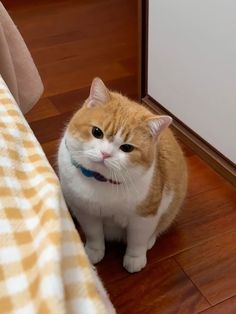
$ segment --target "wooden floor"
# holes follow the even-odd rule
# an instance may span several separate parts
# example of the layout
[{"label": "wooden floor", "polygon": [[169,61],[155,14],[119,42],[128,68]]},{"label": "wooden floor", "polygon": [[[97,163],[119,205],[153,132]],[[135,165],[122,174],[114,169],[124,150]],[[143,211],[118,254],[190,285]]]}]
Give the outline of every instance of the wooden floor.
[{"label": "wooden floor", "polygon": [[[189,190],[181,215],[176,223],[167,234],[162,236],[154,247],[148,254],[148,264],[144,271],[130,276],[122,267],[122,257],[124,253],[124,247],[120,245],[109,245],[105,258],[98,266],[99,273],[109,293],[118,313],[162,314],[171,313],[188,313],[223,314],[236,313],[236,190],[218,175],[192,152],[185,148],[189,169]],[[45,87],[45,94],[32,111],[27,114],[27,118],[52,165],[54,166],[57,143],[64,126],[72,114],[87,95],[90,82],[94,76],[100,76],[110,88],[118,90],[133,98],[137,98],[138,92],[137,72],[138,67],[137,46],[137,1],[132,0],[66,1],[15,1],[3,1],[23,35],[41,74]]]}]

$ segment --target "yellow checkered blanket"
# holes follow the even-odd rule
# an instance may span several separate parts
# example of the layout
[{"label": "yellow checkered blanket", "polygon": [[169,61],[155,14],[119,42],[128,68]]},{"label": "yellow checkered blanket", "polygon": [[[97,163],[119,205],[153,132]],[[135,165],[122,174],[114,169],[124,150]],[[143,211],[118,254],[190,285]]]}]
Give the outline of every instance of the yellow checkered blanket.
[{"label": "yellow checkered blanket", "polygon": [[87,314],[114,313],[114,310],[97,276],[88,261],[81,241],[69,214],[62,196],[58,179],[49,164],[40,146],[1,77],[0,78],[0,313],[30,314],[35,313],[83,313]]}]

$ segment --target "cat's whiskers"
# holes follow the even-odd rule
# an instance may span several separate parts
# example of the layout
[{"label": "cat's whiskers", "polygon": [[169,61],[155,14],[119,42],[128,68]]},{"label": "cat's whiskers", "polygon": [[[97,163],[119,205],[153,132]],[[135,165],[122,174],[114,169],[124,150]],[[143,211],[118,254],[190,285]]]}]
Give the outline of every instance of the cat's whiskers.
[{"label": "cat's whiskers", "polygon": [[[119,182],[120,181],[119,176],[121,176],[122,178],[122,184],[118,185],[117,186],[117,192],[121,187],[124,191],[125,194],[126,192],[126,183],[123,176],[121,174],[119,165],[116,161],[112,160],[114,161],[109,161],[109,166],[111,167],[115,177],[115,181]],[[119,171],[119,175],[118,174]]]},{"label": "cat's whiskers", "polygon": [[129,193],[129,187],[127,183],[127,181],[125,177],[121,172],[120,170],[120,174],[123,179],[124,185],[124,194],[126,194],[126,198],[128,202],[129,204],[130,202],[131,193]]},{"label": "cat's whiskers", "polygon": [[[112,181],[116,181],[117,178],[116,177],[115,173],[112,168],[110,168],[111,176]],[[112,191],[115,190],[116,190],[116,198],[118,195],[118,186],[117,184],[115,189],[114,184],[112,184]]]},{"label": "cat's whiskers", "polygon": [[[120,185],[116,184],[116,197],[120,196],[119,195],[119,186]],[[113,171],[114,173],[115,181],[119,182],[118,181],[117,176],[115,171]]]},{"label": "cat's whiskers", "polygon": [[122,186],[124,191],[124,193],[126,196],[126,198],[129,204],[131,197],[132,193],[130,193],[130,190],[127,178],[126,177],[123,173],[122,175],[122,167],[120,162],[116,160],[117,161],[114,161],[110,164],[112,165],[114,169],[112,170],[116,171],[115,170],[119,171],[119,175],[122,179],[122,184],[123,182]]},{"label": "cat's whiskers", "polygon": [[69,150],[67,151],[71,152],[73,152],[71,151],[78,153],[76,152],[82,153],[86,152],[83,150],[79,150],[73,147],[67,149]]},{"label": "cat's whiskers", "polygon": [[73,151],[68,149],[69,153],[71,156],[72,157],[76,159],[76,158],[79,154],[80,157],[85,157],[86,155],[86,151],[78,150],[73,149]]},{"label": "cat's whiskers", "polygon": [[138,195],[139,194],[137,189],[136,186],[135,181],[134,183],[133,179],[128,170],[125,166],[120,163],[120,166],[121,170],[126,172],[127,173],[123,175],[127,178],[127,182],[131,182],[129,183],[133,186],[135,194],[136,194],[137,197]]},{"label": "cat's whiskers", "polygon": [[88,157],[91,161],[95,162],[99,161],[101,160],[98,160],[97,154],[92,151],[86,150],[88,151],[82,151],[80,155],[80,157],[88,159]]},{"label": "cat's whiskers", "polygon": [[72,154],[75,153],[80,153],[84,154],[91,155],[95,156],[94,151],[95,150],[89,149],[85,150],[87,149],[80,150],[73,147],[70,149],[67,150]]},{"label": "cat's whiskers", "polygon": [[[112,169],[109,169],[109,173],[111,177],[111,180],[113,180],[113,173]],[[112,190],[112,195],[113,193],[113,183],[111,188]]]}]

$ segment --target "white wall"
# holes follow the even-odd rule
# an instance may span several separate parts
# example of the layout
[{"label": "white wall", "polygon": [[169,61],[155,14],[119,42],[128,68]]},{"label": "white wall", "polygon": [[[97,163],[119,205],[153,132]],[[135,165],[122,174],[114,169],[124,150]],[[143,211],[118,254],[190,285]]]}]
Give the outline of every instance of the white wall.
[{"label": "white wall", "polygon": [[149,33],[148,56],[148,94],[155,99],[219,151],[236,164],[236,0],[149,0]]}]

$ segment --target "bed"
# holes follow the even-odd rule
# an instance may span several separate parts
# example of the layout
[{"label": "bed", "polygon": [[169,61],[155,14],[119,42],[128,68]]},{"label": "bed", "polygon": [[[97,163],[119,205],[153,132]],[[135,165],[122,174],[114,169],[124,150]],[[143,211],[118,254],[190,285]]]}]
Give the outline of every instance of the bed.
[{"label": "bed", "polygon": [[89,314],[116,313],[101,282],[94,269],[89,262],[79,235],[74,225],[64,200],[58,179],[46,158],[38,142],[2,78],[0,76],[0,313],[25,313],[82,313]]}]

